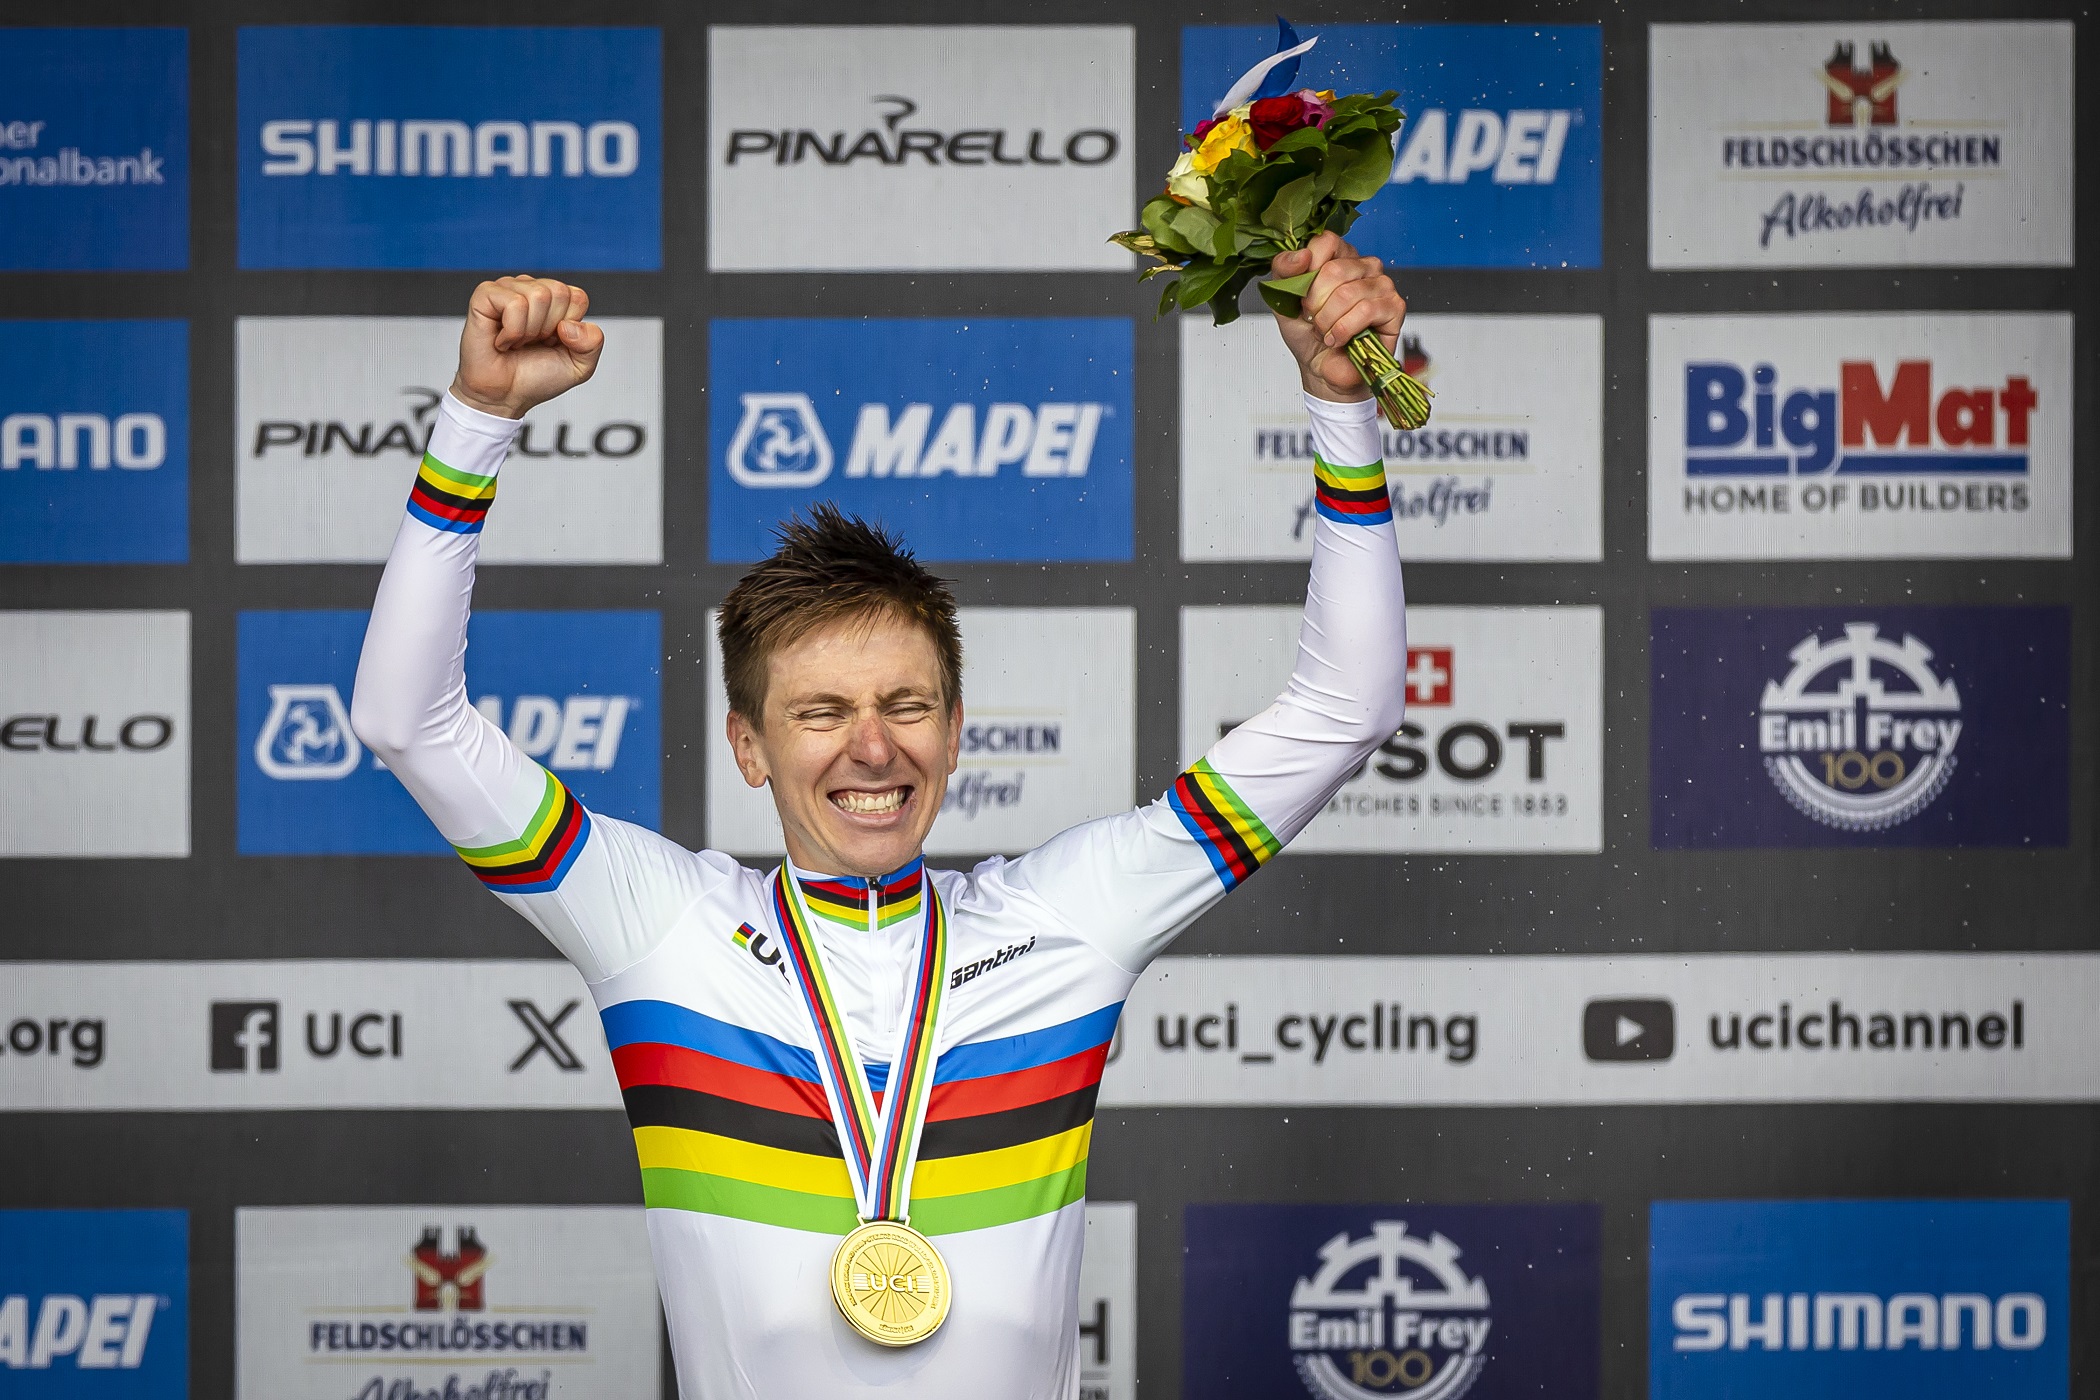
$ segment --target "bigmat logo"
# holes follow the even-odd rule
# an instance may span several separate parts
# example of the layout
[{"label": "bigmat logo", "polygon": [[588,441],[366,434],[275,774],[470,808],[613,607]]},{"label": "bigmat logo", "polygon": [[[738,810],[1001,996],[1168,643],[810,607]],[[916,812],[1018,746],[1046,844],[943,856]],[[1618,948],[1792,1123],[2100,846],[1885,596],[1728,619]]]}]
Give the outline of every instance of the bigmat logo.
[{"label": "bigmat logo", "polygon": [[1859,1201],[1655,1202],[1650,1211],[1650,1394],[1653,1400],[1706,1400],[1713,1396],[1782,1395],[1810,1400],[1899,1395],[1909,1400],[2063,1400],[2069,1393],[2069,1202],[2059,1200]]},{"label": "bigmat logo", "polygon": [[10,322],[0,329],[0,563],[182,563],[188,558],[188,325],[181,321]]},{"label": "bigmat logo", "polygon": [[1759,267],[1865,265],[2068,265],[2072,262],[2073,25],[2063,22],[1654,25],[1650,31],[1650,257],[1655,267]]},{"label": "bigmat logo", "polygon": [[[1330,798],[1325,809],[1286,850],[1307,853],[1347,851],[1594,852],[1601,850],[1602,612],[1592,607],[1485,608],[1419,607],[1409,609],[1406,720]],[[1295,657],[1302,611],[1295,608],[1199,607],[1182,611],[1183,761],[1193,761],[1235,725],[1264,710],[1283,689]]]},{"label": "bigmat logo", "polygon": [[2070,613],[2054,607],[1955,607],[1945,608],[1709,610],[1657,609],[1651,617],[1651,821],[1658,848],[1773,846],[2061,846],[2068,838]]},{"label": "bigmat logo", "polygon": [[0,270],[181,270],[188,266],[189,198],[187,30],[172,28],[12,28],[0,32],[0,70],[7,74],[6,106],[0,110]]},{"label": "bigmat logo", "polygon": [[1651,318],[1650,551],[1660,559],[1858,557],[2068,557],[2071,551],[2071,316],[2060,314],[1931,314]]},{"label": "bigmat logo", "polygon": [[[1410,315],[1400,355],[1407,370],[1437,393],[1435,419],[1417,432],[1382,428],[1384,462],[1402,556],[1409,560],[1601,560],[1602,322],[1597,317]],[[1181,467],[1182,553],[1188,559],[1305,559],[1311,555],[1315,515],[1311,432],[1295,379],[1269,325],[1252,315],[1221,329],[1192,317],[1181,320]]]},{"label": "bigmat logo", "polygon": [[239,41],[239,244],[243,268],[539,268],[653,270],[661,265],[661,41],[654,28],[480,28],[288,25],[243,27]]},{"label": "bigmat logo", "polygon": [[[959,764],[926,844],[935,855],[1026,851],[1077,822],[1129,809],[1134,801],[1135,613],[1121,608],[1053,609],[965,608],[960,618],[967,661]],[[745,786],[727,745],[719,647],[708,646],[708,830],[711,844],[740,854],[777,855],[783,852],[781,829],[767,791]]]},{"label": "bigmat logo", "polygon": [[[1119,269],[1132,265],[1128,254],[1103,241],[1101,231],[1129,222],[1135,33],[1128,26],[767,26],[758,28],[718,26],[709,28],[709,265],[716,270]],[[929,212],[968,210],[968,237],[929,237]]]},{"label": "bigmat logo", "polygon": [[[1601,252],[1602,31],[1595,25],[1337,25],[1308,28],[1319,44],[1301,59],[1300,85],[1349,92],[1395,90],[1408,119],[1400,134],[1391,188],[1367,206],[1349,237],[1362,249],[1406,266],[1561,268],[1599,266]],[[1275,49],[1273,26],[1186,26],[1182,38],[1182,130],[1193,130],[1234,78]]]},{"label": "bigmat logo", "polygon": [[188,1218],[186,1210],[0,1210],[0,1392],[26,1398],[179,1400],[188,1395]]},{"label": "bigmat logo", "polygon": [[1190,1394],[1308,1396],[1313,1400],[1456,1400],[1548,1395],[1580,1400],[1599,1394],[1600,1211],[1593,1205],[1395,1205],[1190,1205],[1185,1209],[1184,1376]]},{"label": "bigmat logo", "polygon": [[[383,561],[389,552],[457,357],[459,323],[456,317],[244,317],[237,322],[237,557],[243,563]],[[594,379],[528,414],[500,474],[498,496],[478,545],[481,563],[655,563],[661,561],[661,322],[653,318],[596,318],[608,337],[605,357]]]},{"label": "bigmat logo", "polygon": [[[395,778],[350,730],[348,707],[368,616],[364,611],[244,612],[239,621],[239,850],[244,854],[452,854]],[[475,706],[597,813],[656,827],[660,809],[660,620],[654,612],[483,612],[470,622],[468,692]]]},{"label": "bigmat logo", "polygon": [[747,562],[767,554],[776,522],[819,499],[897,528],[923,559],[961,561],[1122,561],[1132,554],[1132,329],[1124,319],[842,320],[716,320],[710,326],[710,458],[709,557],[715,562]]}]

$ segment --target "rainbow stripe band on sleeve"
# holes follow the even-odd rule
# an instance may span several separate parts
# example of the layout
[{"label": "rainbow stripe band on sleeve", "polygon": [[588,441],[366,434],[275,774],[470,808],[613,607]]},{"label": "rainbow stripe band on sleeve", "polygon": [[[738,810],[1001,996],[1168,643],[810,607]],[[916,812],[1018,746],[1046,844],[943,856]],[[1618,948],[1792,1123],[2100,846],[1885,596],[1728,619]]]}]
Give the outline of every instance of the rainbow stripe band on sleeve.
[{"label": "rainbow stripe band on sleeve", "polygon": [[1200,760],[1176,779],[1167,796],[1171,809],[1206,852],[1226,890],[1233,889],[1282,847],[1279,841],[1206,760]]},{"label": "rainbow stripe band on sleeve", "polygon": [[1315,456],[1316,508],[1321,516],[1341,524],[1374,525],[1391,522],[1392,516],[1382,461],[1359,467],[1337,466]]},{"label": "rainbow stripe band on sleeve", "polygon": [[453,848],[483,884],[496,892],[519,895],[552,892],[561,884],[590,836],[590,815],[559,780],[547,772],[544,798],[519,839],[483,848]]},{"label": "rainbow stripe band on sleeve", "polygon": [[410,515],[437,530],[468,534],[480,532],[496,491],[496,477],[475,475],[447,466],[426,451],[406,507]]}]

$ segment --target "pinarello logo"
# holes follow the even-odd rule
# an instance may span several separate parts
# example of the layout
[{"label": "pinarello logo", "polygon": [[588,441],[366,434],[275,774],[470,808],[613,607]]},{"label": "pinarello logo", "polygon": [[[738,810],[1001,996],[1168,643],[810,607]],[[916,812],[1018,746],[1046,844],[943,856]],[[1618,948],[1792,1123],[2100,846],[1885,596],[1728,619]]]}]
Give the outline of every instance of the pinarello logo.
[{"label": "pinarello logo", "polygon": [[1887,43],[1878,41],[1871,43],[1868,67],[1855,67],[1855,46],[1848,42],[1839,42],[1819,75],[1827,93],[1826,121],[1830,128],[1898,125],[1896,90],[1908,76],[1908,71],[1900,66]]},{"label": "pinarello logo", "polygon": [[1407,649],[1406,687],[1408,706],[1450,706],[1453,702],[1454,664],[1454,649],[1449,647],[1411,647]]}]

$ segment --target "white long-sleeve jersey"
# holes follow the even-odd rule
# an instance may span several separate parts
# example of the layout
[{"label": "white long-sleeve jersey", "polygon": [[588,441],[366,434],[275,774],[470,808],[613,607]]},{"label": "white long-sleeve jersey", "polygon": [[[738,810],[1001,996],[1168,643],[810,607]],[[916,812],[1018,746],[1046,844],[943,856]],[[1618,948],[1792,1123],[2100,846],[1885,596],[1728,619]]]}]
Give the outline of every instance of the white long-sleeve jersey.
[{"label": "white long-sleeve jersey", "polygon": [[836,1313],[826,1280],[837,1239],[857,1224],[849,1177],[816,1070],[816,1037],[784,963],[767,893],[769,877],[714,851],[691,852],[644,828],[592,814],[467,700],[464,652],[479,530],[516,427],[446,399],[380,586],[357,674],[352,721],[478,877],[579,967],[599,1009],[639,1153],[653,1252],[683,1398],[912,1396],[917,1400],[1070,1400],[1078,1388],[1076,1298],[1090,1134],[1097,1087],[1121,1005],[1140,972],[1183,929],[1300,831],[1403,717],[1404,595],[1373,407],[1308,400],[1317,455],[1315,548],[1294,674],[1275,703],[1219,741],[1152,805],[1075,826],[1018,859],[992,858],[966,873],[910,867],[875,881],[789,868],[803,886],[836,996],[878,1091],[901,1031],[926,882],[934,884],[951,919],[951,975],[937,1041],[935,1084],[909,1199],[911,1223],[936,1240],[952,1271],[954,1303],[947,1324],[929,1341],[894,1351],[863,1340]]}]

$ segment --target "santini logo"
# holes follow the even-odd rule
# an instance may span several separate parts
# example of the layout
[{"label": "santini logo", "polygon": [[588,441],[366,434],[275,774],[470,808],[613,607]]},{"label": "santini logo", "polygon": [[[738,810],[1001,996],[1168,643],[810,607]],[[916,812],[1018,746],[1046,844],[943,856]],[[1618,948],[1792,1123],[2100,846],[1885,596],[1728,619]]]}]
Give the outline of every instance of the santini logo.
[{"label": "santini logo", "polygon": [[26,466],[41,470],[108,469],[112,467],[139,471],[157,469],[167,460],[167,429],[159,414],[136,412],[111,418],[98,413],[13,413],[0,420],[0,471],[14,471]]},{"label": "santini logo", "polygon": [[1901,1350],[1910,1345],[1923,1350],[2033,1350],[2041,1345],[2047,1333],[2046,1304],[2039,1294],[2010,1292],[1994,1299],[1982,1294],[1914,1292],[1882,1296],[1873,1293],[1711,1294],[1682,1294],[1674,1300],[1671,1317],[1677,1331],[1672,1346],[1678,1352],[1761,1349],[1766,1351]]},{"label": "santini logo", "polygon": [[869,127],[853,135],[838,129],[825,134],[811,129],[732,130],[725,154],[726,165],[757,158],[776,165],[799,165],[813,157],[824,166],[851,166],[863,161],[876,166],[904,166],[916,159],[928,166],[1099,166],[1115,158],[1121,145],[1117,133],[1104,129],[1081,129],[1060,138],[1037,128],[1024,133],[1003,129],[964,129],[951,131],[901,126],[918,111],[918,103],[903,96],[881,95],[870,100],[882,107],[881,128]]},{"label": "santini logo", "polygon": [[[1017,463],[1027,477],[1085,477],[1106,404],[1068,403],[994,403],[983,406],[981,431],[978,404],[959,403],[949,406],[934,428],[934,404],[906,403],[893,417],[890,404],[861,404],[844,470],[846,478],[988,478]],[[747,488],[811,487],[829,478],[835,462],[832,445],[808,395],[801,393],[749,393],[741,396],[743,415],[728,450],[726,466],[733,480]]]},{"label": "santini logo", "polygon": [[260,127],[263,176],[492,176],[500,173],[516,177],[626,177],[639,167],[640,139],[636,126],[624,121],[600,121],[585,127],[576,122],[492,120],[471,125],[459,120],[271,120]]}]

